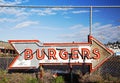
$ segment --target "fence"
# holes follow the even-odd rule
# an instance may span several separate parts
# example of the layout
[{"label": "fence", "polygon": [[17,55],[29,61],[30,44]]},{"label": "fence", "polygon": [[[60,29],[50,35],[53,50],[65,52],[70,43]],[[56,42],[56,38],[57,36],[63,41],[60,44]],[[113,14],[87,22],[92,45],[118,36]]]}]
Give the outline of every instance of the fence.
[{"label": "fence", "polygon": [[3,70],[7,70],[7,69],[9,65],[12,61],[14,57],[1,57],[0,60],[0,69]]},{"label": "fence", "polygon": [[112,57],[101,66],[99,71],[103,77],[105,74],[109,74],[113,76],[114,77],[120,77],[120,56],[114,56]]},{"label": "fence", "polygon": [[[101,75],[109,74],[115,77],[120,77],[120,56],[112,56],[108,61],[105,62],[96,72],[99,72]],[[7,70],[7,68],[9,65],[11,63],[14,57],[2,57],[0,58],[0,68],[1,70]],[[77,65],[76,69],[73,70],[77,70],[77,69],[79,70],[81,67],[78,67]],[[64,71],[65,67],[60,67],[60,69],[63,69]],[[48,68],[47,68],[47,66],[44,68],[49,69],[50,66],[48,66]],[[58,67],[53,68],[55,70],[55,68],[56,68],[56,71],[57,71]]]}]

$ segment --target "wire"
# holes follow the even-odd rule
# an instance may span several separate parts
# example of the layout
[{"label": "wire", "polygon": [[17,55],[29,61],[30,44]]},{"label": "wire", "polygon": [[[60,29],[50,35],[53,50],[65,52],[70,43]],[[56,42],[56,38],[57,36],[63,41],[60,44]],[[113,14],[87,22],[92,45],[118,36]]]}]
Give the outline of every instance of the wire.
[{"label": "wire", "polygon": [[0,7],[12,7],[25,8],[92,8],[90,7],[95,8],[120,8],[120,6],[45,6],[35,5],[37,6],[33,5],[0,5]]}]

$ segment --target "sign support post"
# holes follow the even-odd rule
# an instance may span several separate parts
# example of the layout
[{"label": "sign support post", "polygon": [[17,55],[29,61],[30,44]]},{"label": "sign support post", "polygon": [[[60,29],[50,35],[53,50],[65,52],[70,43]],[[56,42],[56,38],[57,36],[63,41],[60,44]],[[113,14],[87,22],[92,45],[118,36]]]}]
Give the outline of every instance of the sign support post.
[{"label": "sign support post", "polygon": [[90,6],[90,24],[89,35],[92,35],[92,6]]}]

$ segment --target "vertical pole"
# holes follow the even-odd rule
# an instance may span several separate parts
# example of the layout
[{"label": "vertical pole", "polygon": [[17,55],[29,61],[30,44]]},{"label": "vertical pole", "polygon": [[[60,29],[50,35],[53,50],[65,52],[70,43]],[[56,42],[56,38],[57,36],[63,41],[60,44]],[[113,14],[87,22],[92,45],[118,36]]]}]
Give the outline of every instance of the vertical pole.
[{"label": "vertical pole", "polygon": [[44,70],[43,65],[40,65],[40,71],[39,69],[40,73],[40,79],[43,78]]},{"label": "vertical pole", "polygon": [[72,65],[70,64],[71,54],[70,52],[69,54],[69,62],[68,66],[69,64],[69,69],[70,79],[70,83],[73,83],[73,78],[72,69]]},{"label": "vertical pole", "polygon": [[70,65],[70,79],[71,79],[70,83],[73,83],[73,76],[72,69],[72,65]]},{"label": "vertical pole", "polygon": [[90,30],[89,35],[92,35],[92,5],[90,8]]}]

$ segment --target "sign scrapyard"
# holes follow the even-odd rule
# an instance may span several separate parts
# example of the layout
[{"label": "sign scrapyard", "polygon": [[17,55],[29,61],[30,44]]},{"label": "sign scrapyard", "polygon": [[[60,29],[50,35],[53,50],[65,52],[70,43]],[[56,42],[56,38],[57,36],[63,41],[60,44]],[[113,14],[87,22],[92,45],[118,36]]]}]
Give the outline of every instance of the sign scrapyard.
[{"label": "sign scrapyard", "polygon": [[67,64],[74,65],[81,65],[81,67],[83,63],[90,66],[90,72],[92,72],[94,71],[108,59],[113,55],[113,52],[107,48],[92,36],[88,36],[88,42],[84,42],[80,43],[79,42],[65,43],[43,43],[43,44],[38,41],[40,40],[9,40],[9,43],[14,47],[18,54],[18,57],[17,55],[9,66],[9,69],[21,69],[34,68],[38,68],[41,64],[44,65],[69,65]]}]

